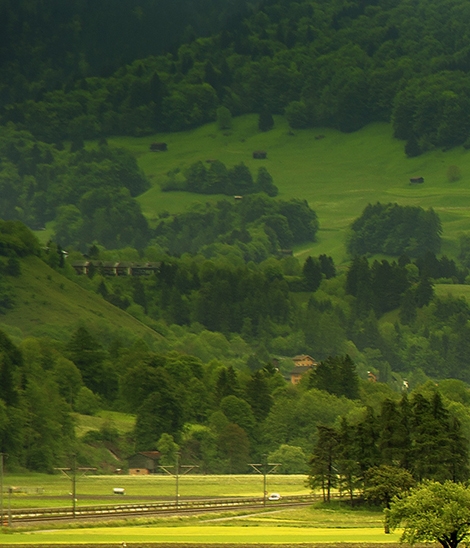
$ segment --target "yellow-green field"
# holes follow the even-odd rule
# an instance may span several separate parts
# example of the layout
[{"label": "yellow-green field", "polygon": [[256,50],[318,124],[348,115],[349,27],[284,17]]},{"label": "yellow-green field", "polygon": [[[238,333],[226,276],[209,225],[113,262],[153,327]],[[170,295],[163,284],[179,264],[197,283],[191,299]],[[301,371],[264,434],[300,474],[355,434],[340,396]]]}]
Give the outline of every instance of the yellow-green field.
[{"label": "yellow-green field", "polygon": [[117,527],[110,522],[105,526],[101,525],[74,527],[67,529],[25,531],[13,530],[13,532],[0,534],[0,545],[23,544],[37,545],[46,544],[78,544],[91,545],[100,543],[113,545],[125,543],[194,544],[204,545],[209,544],[276,544],[337,543],[367,543],[380,544],[398,543],[399,533],[385,534],[383,528],[382,511],[352,510],[345,506],[316,504],[309,507],[286,509],[271,508],[267,510],[227,512],[219,514],[202,514],[198,516],[179,516],[122,522]]},{"label": "yellow-green field", "polygon": [[385,534],[382,528],[340,528],[336,529],[318,528],[272,527],[228,527],[220,526],[161,527],[143,526],[145,527],[99,528],[59,531],[48,531],[0,535],[0,545],[30,544],[36,546],[55,543],[70,544],[109,544],[122,545],[122,543],[163,543],[232,544],[248,545],[267,544],[286,545],[312,543],[346,543],[350,542],[361,543],[397,543],[399,539],[399,533]]}]

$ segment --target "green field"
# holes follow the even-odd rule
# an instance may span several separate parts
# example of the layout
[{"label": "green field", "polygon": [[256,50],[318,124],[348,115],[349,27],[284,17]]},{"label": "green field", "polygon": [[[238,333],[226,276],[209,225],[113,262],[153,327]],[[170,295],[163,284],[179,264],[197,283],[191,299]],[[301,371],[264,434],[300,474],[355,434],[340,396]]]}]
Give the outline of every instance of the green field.
[{"label": "green field", "polygon": [[[213,123],[190,131],[137,138],[123,137],[109,139],[112,143],[127,148],[135,154],[140,165],[152,183],[152,188],[138,198],[145,214],[153,225],[165,210],[172,213],[184,210],[193,204],[219,200],[222,196],[209,196],[178,192],[162,192],[159,186],[168,171],[177,168],[183,170],[195,161],[217,158],[230,167],[243,161],[255,172],[262,164],[271,173],[283,199],[305,198],[318,215],[320,223],[318,241],[297,247],[294,252],[300,259],[324,253],[333,257],[337,266],[346,265],[349,260],[344,245],[349,225],[369,202],[381,201],[434,207],[441,217],[444,229],[442,252],[453,258],[458,255],[458,235],[470,229],[470,153],[461,146],[446,152],[436,150],[412,159],[405,158],[402,142],[393,138],[390,124],[372,124],[355,133],[345,134],[329,129],[300,130],[291,133],[283,117],[276,117],[275,129],[265,133],[259,133],[255,114],[234,119],[232,131],[221,133]],[[123,339],[138,336],[166,348],[163,338],[143,323],[61,276],[35,257],[22,259],[22,276],[11,280],[16,297],[15,307],[5,312],[0,328],[17,342],[29,336],[67,340],[71,331],[82,325],[105,337],[118,329]],[[462,174],[461,181],[448,183],[446,172],[449,165],[458,165]],[[168,152],[149,152],[151,141],[167,141]],[[265,149],[268,153],[267,160],[252,160],[252,150]],[[415,175],[423,176],[426,183],[410,187],[409,178]],[[465,289],[446,286],[441,291],[466,296]],[[319,134],[326,135],[322,140],[314,139]],[[49,234],[44,231],[37,234],[45,238]]]},{"label": "green field", "polygon": [[104,529],[87,529],[22,533],[10,535],[0,535],[0,545],[30,544],[35,546],[52,543],[75,544],[93,544],[97,543],[121,545],[125,543],[195,543],[204,545],[211,544],[267,544],[286,545],[312,543],[344,543],[348,542],[363,543],[398,543],[400,536],[398,532],[391,534],[385,534],[382,528],[358,528],[350,529],[346,528],[330,529],[323,528],[271,527],[230,527],[218,526],[160,527],[145,526],[141,527],[108,528]]},{"label": "green field", "polygon": [[91,430],[99,430],[106,425],[110,425],[114,428],[121,434],[125,434],[130,432],[133,430],[135,423],[135,415],[134,415],[106,410],[101,410],[95,415],[85,415],[76,413],[74,416],[75,418],[75,432],[78,437],[82,436],[87,432]]},{"label": "green field", "polygon": [[[257,130],[257,115],[248,115],[234,119],[231,132],[221,132],[212,124],[185,132],[150,136],[143,138],[112,138],[110,142],[127,148],[133,152],[154,186],[138,199],[147,217],[153,224],[163,210],[172,213],[183,210],[194,203],[217,200],[221,196],[206,196],[177,192],[162,193],[159,186],[168,171],[177,168],[182,169],[199,160],[219,159],[229,167],[243,161],[255,173],[261,164],[268,169],[280,191],[279,197],[284,199],[297,198],[306,199],[319,216],[320,226],[318,242],[295,251],[300,255],[328,253],[339,264],[347,260],[344,244],[348,226],[362,211],[369,202],[396,202],[403,205],[418,205],[426,208],[433,207],[439,214],[443,223],[443,252],[451,256],[456,255],[458,234],[470,230],[470,153],[461,146],[445,152],[436,150],[411,159],[405,156],[403,142],[393,138],[391,125],[384,123],[372,124],[351,135],[324,128],[290,131],[283,117],[276,117],[274,130],[262,133]],[[458,166],[463,177],[458,182],[450,183],[447,178],[447,170],[450,165]],[[149,152],[149,146],[152,141],[164,141],[168,143],[168,152],[161,153]],[[269,157],[263,161],[252,159],[252,150],[265,149]],[[424,176],[425,184],[411,186],[408,179],[414,176]],[[324,135],[324,139],[314,139],[320,134]]]},{"label": "green field", "polygon": [[436,296],[441,297],[446,297],[448,294],[455,298],[464,298],[470,302],[470,285],[454,284],[435,284],[434,289]]},{"label": "green field", "polygon": [[[242,510],[185,516],[171,516],[102,522],[93,524],[64,524],[26,530],[16,525],[10,530],[4,529],[0,536],[0,545],[83,544],[147,543],[252,544],[293,544],[316,543],[397,543],[399,538],[398,534],[385,535],[383,531],[383,518],[381,510],[354,509],[334,503],[327,505],[317,503],[307,507],[283,509],[274,502],[265,508],[247,511]],[[136,477],[132,476],[85,476],[77,481],[77,506],[88,503],[99,504],[122,503],[143,498],[173,497],[175,493],[175,479],[169,476]],[[193,475],[179,477],[180,499],[197,496],[209,497],[218,496],[262,496],[263,478],[257,475],[203,476]],[[30,474],[26,476],[5,476],[3,485],[23,485],[24,492],[13,496],[12,507],[29,505],[44,506],[71,504],[69,492],[71,483],[65,476],[53,475]],[[268,476],[268,490],[288,495],[310,492],[305,486],[305,476],[274,475]],[[110,495],[112,488],[117,486],[126,488],[126,495],[122,497]],[[39,487],[41,494],[33,494]],[[7,503],[4,499],[4,508],[6,513]]]},{"label": "green field", "polygon": [[[79,471],[76,484],[77,505],[109,504],[131,502],[141,498],[158,500],[163,497],[175,497],[175,477],[165,474],[142,476],[117,475],[113,476],[87,474],[83,476]],[[71,479],[62,473],[51,475],[42,474],[14,475],[6,475],[3,482],[5,487],[12,486],[17,488],[13,493],[10,501],[12,508],[31,507],[45,507],[66,506],[71,504]],[[256,497],[263,497],[263,477],[257,474],[228,476],[188,474],[180,476],[178,483],[180,500],[197,496],[206,498],[239,496]],[[302,475],[282,475],[275,474],[267,476],[267,490],[285,495],[309,494],[310,490],[306,486],[306,477]],[[123,487],[126,492],[124,497],[113,495],[114,487]]]},{"label": "green field", "polygon": [[316,504],[309,507],[286,509],[267,508],[256,511],[241,511],[216,514],[201,514],[197,516],[175,516],[164,518],[135,519],[131,523],[122,521],[117,527],[115,522],[93,526],[87,525],[76,527],[30,531],[14,530],[9,534],[5,531],[0,536],[0,545],[56,543],[70,544],[81,543],[85,544],[102,543],[143,543],[258,544],[350,543],[396,543],[399,539],[399,533],[384,535],[382,515],[382,511],[352,510],[345,506]]}]

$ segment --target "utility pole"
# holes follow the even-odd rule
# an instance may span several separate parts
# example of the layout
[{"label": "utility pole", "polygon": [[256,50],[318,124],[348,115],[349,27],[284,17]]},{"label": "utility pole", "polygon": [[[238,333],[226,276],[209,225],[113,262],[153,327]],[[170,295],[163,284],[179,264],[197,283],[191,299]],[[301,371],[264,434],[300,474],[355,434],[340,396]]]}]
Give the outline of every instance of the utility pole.
[{"label": "utility pole", "polygon": [[76,493],[77,471],[83,472],[80,477],[83,477],[89,471],[96,471],[98,468],[88,467],[76,467],[76,456],[73,454],[72,467],[62,468],[54,468],[57,470],[61,471],[65,476],[71,480],[72,484],[72,490],[71,494],[72,498],[72,514],[74,519],[76,516],[76,506],[77,498]]},{"label": "utility pole", "polygon": [[11,527],[12,527],[12,519],[11,502],[11,498],[13,490],[13,487],[10,486],[8,489],[8,526]]},{"label": "utility pole", "polygon": [[4,458],[5,454],[4,453],[0,453],[0,528],[3,527],[4,519],[3,497],[3,485],[4,465]]},{"label": "utility pole", "polygon": [[263,462],[260,464],[248,464],[257,472],[263,475],[263,505],[266,506],[267,500],[267,475],[275,471],[277,467],[281,465],[281,463],[267,463],[267,455],[263,455]]},{"label": "utility pole", "polygon": [[4,498],[3,494],[4,474],[4,459],[8,458],[8,454],[0,451],[0,530],[4,523]]},{"label": "utility pole", "polygon": [[[176,451],[175,458],[175,465],[163,466],[165,465],[159,465],[159,467],[168,474],[175,477],[175,485],[176,489],[175,496],[175,507],[177,511],[179,507],[179,479],[180,475],[185,475],[191,471],[199,466],[193,465],[180,465],[180,453]],[[181,474],[181,469],[184,469],[183,474]],[[174,472],[170,469],[174,468]]]}]

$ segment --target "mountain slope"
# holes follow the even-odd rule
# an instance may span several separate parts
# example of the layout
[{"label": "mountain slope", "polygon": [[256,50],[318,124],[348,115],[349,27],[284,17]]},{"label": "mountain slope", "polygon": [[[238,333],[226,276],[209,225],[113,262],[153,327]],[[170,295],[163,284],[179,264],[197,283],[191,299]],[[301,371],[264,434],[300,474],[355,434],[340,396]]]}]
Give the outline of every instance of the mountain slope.
[{"label": "mountain slope", "polygon": [[15,306],[0,318],[0,328],[14,338],[23,338],[29,336],[49,336],[63,340],[68,339],[70,335],[78,326],[82,325],[104,337],[118,334],[123,339],[132,339],[139,337],[151,342],[161,338],[160,335],[125,312],[113,306],[96,294],[86,290],[52,269],[37,257],[31,256],[21,260],[21,275],[17,278],[11,278],[15,296]]}]

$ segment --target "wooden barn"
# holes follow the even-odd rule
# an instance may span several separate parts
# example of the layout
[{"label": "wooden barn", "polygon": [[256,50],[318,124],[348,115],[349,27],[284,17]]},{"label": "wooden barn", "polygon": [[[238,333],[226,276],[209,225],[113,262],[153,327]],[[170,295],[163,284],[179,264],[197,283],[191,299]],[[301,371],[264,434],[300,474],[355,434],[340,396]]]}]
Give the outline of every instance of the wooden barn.
[{"label": "wooden barn", "polygon": [[129,475],[146,475],[153,474],[159,471],[158,464],[160,456],[160,451],[143,451],[135,454],[128,458]]},{"label": "wooden barn", "polygon": [[151,142],[150,149],[152,151],[166,151],[168,150],[167,143],[163,142],[153,142],[152,144]]}]

